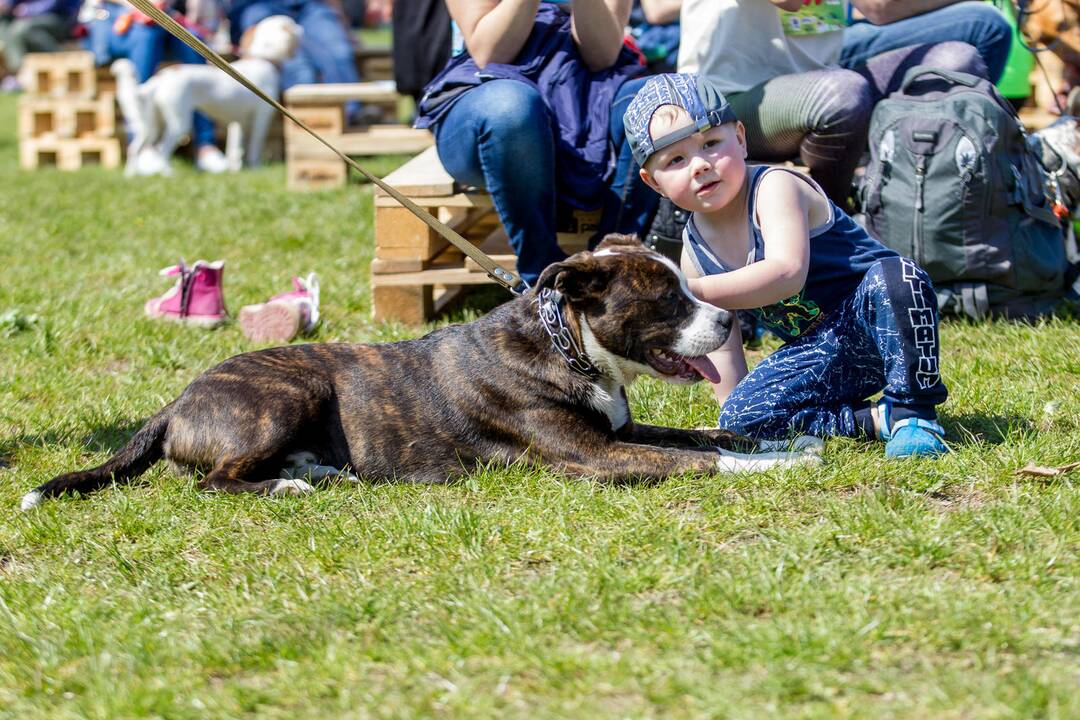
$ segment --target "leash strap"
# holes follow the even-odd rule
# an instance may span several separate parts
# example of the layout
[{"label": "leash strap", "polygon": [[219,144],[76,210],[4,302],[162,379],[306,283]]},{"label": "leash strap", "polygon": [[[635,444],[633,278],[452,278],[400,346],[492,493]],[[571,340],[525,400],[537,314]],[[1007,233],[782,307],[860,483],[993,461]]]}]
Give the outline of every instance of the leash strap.
[{"label": "leash strap", "polygon": [[396,189],[365,169],[297,118],[285,107],[275,99],[270,97],[235,69],[228,62],[179,23],[148,0],[127,0],[130,4],[149,17],[169,33],[193,49],[209,62],[222,70],[235,80],[273,107],[335,154],[347,164],[392,197],[440,235],[478,264],[490,277],[515,295],[523,294],[528,286],[513,273],[503,268],[461,235],[419,206]]}]

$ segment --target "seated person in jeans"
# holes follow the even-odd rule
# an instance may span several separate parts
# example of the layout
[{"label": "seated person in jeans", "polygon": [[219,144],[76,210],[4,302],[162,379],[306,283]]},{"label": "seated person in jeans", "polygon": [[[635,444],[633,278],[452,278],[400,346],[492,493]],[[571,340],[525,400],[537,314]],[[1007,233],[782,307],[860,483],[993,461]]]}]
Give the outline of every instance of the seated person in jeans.
[{"label": "seated person in jeans", "polygon": [[59,49],[60,44],[70,33],[79,5],[78,0],[0,0],[0,46],[3,52],[4,62],[8,74],[2,80],[2,89],[10,91],[18,89],[15,76],[22,64],[24,56],[29,52],[53,52]]},{"label": "seated person in jeans", "polygon": [[590,210],[605,206],[605,229],[635,232],[639,210],[624,202],[626,187],[638,188],[638,196],[655,206],[656,196],[637,178],[637,170],[624,139],[621,116],[639,82],[631,79],[646,71],[638,55],[624,45],[624,30],[630,10],[630,0],[576,0],[572,3],[541,2],[537,0],[447,0],[450,14],[464,43],[442,72],[428,85],[420,104],[417,126],[434,130],[440,160],[456,181],[488,190],[517,257],[517,270],[525,282],[532,284],[547,265],[566,258],[556,241],[556,204]]},{"label": "seated person in jeans", "polygon": [[907,69],[920,63],[980,75],[996,82],[1003,72],[1011,41],[1011,31],[1005,17],[989,3],[951,0],[850,0],[850,6],[864,14],[867,20],[848,25],[848,0],[684,0],[678,71],[702,74],[714,82],[727,97],[746,128],[750,158],[775,162],[799,157],[831,199],[846,208],[854,170],[866,145],[872,106],[898,87]]},{"label": "seated person in jeans", "polygon": [[[205,60],[202,56],[129,5],[107,0],[87,0],[80,13],[80,19],[87,27],[86,46],[94,55],[97,66],[104,66],[119,58],[129,58],[134,65],[137,77],[140,83],[149,79],[163,60],[174,60],[188,64],[204,64]],[[221,17],[220,8],[214,0],[176,0],[164,9],[200,39],[206,41],[216,29]],[[228,169],[227,159],[215,143],[215,129],[211,120],[201,113],[195,112],[193,122],[193,139],[196,149],[196,168],[207,172],[220,173]]]},{"label": "seated person in jeans", "polygon": [[[283,91],[297,84],[328,83],[353,83],[361,81],[355,63],[354,46],[341,5],[335,1],[313,0],[225,0],[232,40],[237,44],[244,32],[265,18],[275,15],[286,15],[298,23],[303,31],[298,53],[282,65],[281,86]],[[346,115],[350,123],[359,121],[360,103],[347,103]]]}]

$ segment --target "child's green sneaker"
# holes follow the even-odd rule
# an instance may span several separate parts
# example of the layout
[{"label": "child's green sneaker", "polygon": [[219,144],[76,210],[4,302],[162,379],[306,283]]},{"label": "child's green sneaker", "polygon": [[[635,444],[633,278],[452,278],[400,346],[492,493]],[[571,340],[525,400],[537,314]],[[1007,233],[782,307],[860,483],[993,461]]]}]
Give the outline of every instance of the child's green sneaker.
[{"label": "child's green sneaker", "polygon": [[885,455],[892,458],[916,456],[934,457],[950,452],[944,441],[944,429],[939,423],[922,418],[910,417],[893,422],[891,416],[891,404],[883,399],[878,404],[881,439],[886,440]]}]

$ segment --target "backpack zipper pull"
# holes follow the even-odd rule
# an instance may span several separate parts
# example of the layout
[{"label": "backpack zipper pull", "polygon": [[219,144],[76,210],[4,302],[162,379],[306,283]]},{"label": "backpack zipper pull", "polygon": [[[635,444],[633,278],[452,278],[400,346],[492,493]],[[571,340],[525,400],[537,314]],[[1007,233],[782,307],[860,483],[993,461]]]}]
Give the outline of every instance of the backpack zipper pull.
[{"label": "backpack zipper pull", "polygon": [[915,211],[923,211],[923,195],[925,175],[925,171],[926,157],[921,155],[917,159],[915,169],[916,194],[915,201]]}]

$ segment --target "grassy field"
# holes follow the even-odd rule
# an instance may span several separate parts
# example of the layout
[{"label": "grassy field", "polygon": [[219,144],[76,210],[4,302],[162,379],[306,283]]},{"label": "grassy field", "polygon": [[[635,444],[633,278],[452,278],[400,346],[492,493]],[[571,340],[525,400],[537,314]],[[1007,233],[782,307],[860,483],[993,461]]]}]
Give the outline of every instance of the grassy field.
[{"label": "grassy field", "polygon": [[[101,461],[203,369],[250,346],[234,325],[207,332],[143,319],[142,303],[169,286],[156,272],[179,258],[226,259],[225,289],[231,311],[285,289],[292,274],[314,270],[322,276],[325,320],[315,340],[382,341],[414,336],[423,330],[371,323],[368,284],[372,245],[370,189],[359,185],[323,194],[286,194],[281,165],[223,179],[180,170],[175,178],[126,181],[118,171],[18,172],[12,98],[0,98],[0,582],[0,718],[65,718],[717,717],[1080,718],[1080,473],[1042,480],[1013,474],[1029,461],[1055,466],[1080,459],[1080,323],[1060,319],[1036,325],[945,323],[943,367],[952,394],[942,413],[955,453],[939,461],[885,462],[881,445],[831,440],[822,466],[753,476],[678,477],[650,486],[610,487],[524,468],[492,469],[447,486],[335,485],[308,497],[273,499],[206,494],[160,465],[132,485],[18,514],[20,495],[55,474]],[[645,381],[631,393],[638,419],[681,426],[711,424],[717,412],[707,388],[679,389]]]}]

